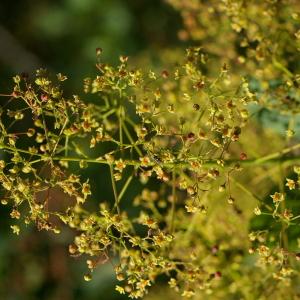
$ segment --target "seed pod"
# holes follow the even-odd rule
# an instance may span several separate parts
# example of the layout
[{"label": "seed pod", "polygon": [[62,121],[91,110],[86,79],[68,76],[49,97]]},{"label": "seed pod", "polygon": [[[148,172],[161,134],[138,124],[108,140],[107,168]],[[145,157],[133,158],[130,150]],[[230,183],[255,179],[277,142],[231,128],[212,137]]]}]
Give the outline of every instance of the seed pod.
[{"label": "seed pod", "polygon": [[196,194],[196,191],[194,187],[190,186],[187,188],[187,193],[192,196]]},{"label": "seed pod", "polygon": [[228,199],[228,203],[231,204],[233,204],[235,201],[233,197],[231,195]]},{"label": "seed pod", "polygon": [[167,70],[163,70],[161,73],[161,76],[165,79],[169,77],[169,72]]},{"label": "seed pod", "polygon": [[102,48],[98,47],[96,49],[96,55],[99,56],[101,55],[103,51]]},{"label": "seed pod", "polygon": [[91,274],[85,274],[84,276],[84,280],[87,281],[91,281],[92,277]]},{"label": "seed pod", "polygon": [[193,108],[196,112],[197,111],[200,109],[200,105],[196,103],[194,105],[193,103]]},{"label": "seed pod", "polygon": [[116,275],[118,281],[122,281],[126,278],[125,277],[123,273],[118,273],[117,276]]},{"label": "seed pod", "polygon": [[247,158],[247,154],[243,152],[240,154],[240,160],[246,160]]},{"label": "seed pod", "polygon": [[78,249],[76,245],[72,244],[70,245],[69,246],[69,253],[71,254],[75,254],[76,253]]},{"label": "seed pod", "polygon": [[195,137],[195,134],[193,132],[189,132],[191,133],[188,133],[187,138],[187,140],[191,142],[194,141]]}]

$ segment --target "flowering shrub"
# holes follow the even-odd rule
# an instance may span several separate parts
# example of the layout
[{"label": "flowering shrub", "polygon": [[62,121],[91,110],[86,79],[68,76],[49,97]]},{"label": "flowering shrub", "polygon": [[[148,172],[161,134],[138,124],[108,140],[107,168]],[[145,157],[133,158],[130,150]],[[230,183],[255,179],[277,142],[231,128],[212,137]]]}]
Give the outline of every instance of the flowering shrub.
[{"label": "flowering shrub", "polygon": [[[34,223],[38,229],[60,233],[61,227],[68,226],[74,231],[75,237],[69,248],[70,255],[86,257],[87,266],[86,281],[91,280],[94,270],[106,261],[113,263],[118,283],[115,290],[132,298],[142,298],[155,283],[167,279],[168,285],[183,297],[198,297],[203,293],[216,299],[250,299],[255,296],[259,299],[269,299],[271,295],[281,299],[300,293],[296,288],[299,283],[299,246],[297,240],[300,211],[294,200],[298,196],[300,170],[298,166],[296,123],[299,109],[299,40],[298,1],[182,1],[168,0],[181,11],[187,28],[178,34],[183,39],[192,38],[201,45],[186,49],[185,56],[172,67],[160,70],[144,70],[132,67],[127,57],[121,56],[117,67],[101,62],[101,48],[97,49],[97,76],[84,79],[83,96],[67,95],[63,90],[63,82],[68,78],[60,73],[54,78],[44,69],[37,70],[34,81],[23,75],[13,77],[14,86],[1,110],[0,161],[0,174],[2,189],[1,204],[11,206],[12,230],[18,235],[22,230],[21,221],[28,225]],[[79,174],[81,169],[99,166],[110,180],[113,199],[93,199],[93,186]],[[288,117],[289,123],[284,137],[261,127],[254,116],[266,109]],[[52,195],[59,190],[65,194],[64,203],[53,203]],[[126,199],[131,186],[143,186],[134,198]],[[124,201],[135,207],[134,213],[127,211]],[[97,208],[91,208],[89,202],[96,202]],[[273,192],[274,183],[279,186]]]}]

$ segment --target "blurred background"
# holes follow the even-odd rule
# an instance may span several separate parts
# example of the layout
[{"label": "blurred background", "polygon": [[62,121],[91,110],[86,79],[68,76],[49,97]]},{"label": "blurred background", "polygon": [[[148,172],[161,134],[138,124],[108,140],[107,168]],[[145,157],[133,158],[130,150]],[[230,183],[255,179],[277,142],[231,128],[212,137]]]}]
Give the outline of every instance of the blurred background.
[{"label": "blurred background", "polygon": [[[82,81],[84,77],[96,74],[95,64],[96,60],[96,47],[103,48],[103,60],[110,63],[116,63],[121,55],[128,55],[135,65],[154,64],[159,60],[158,53],[168,48],[184,48],[184,44],[177,39],[177,30],[182,27],[180,15],[162,0],[61,0],[57,1],[45,0],[36,1],[28,0],[17,1],[0,0],[0,94],[11,94],[13,76],[25,72],[32,78],[37,68],[47,68],[53,75],[60,72],[70,78],[66,84],[67,94],[82,94]],[[0,213],[0,300],[32,300],[36,299],[59,300],[83,299],[87,300],[98,299],[123,299],[114,289],[114,273],[110,264],[103,265],[98,269],[91,282],[87,283],[82,279],[87,269],[85,260],[70,257],[68,253],[68,244],[72,242],[73,234],[67,231],[58,236],[44,232],[40,232],[35,228],[22,226],[22,234],[17,237],[11,233],[9,213],[11,209],[1,206]],[[100,178],[101,183],[95,191],[95,200],[100,192],[110,197],[105,178]],[[91,170],[87,177],[96,176],[99,183],[99,177],[95,170]],[[63,195],[57,195],[58,201]],[[1,97],[2,104],[5,99]]]},{"label": "blurred background", "polygon": [[178,46],[177,29],[181,27],[180,15],[162,0],[147,1],[143,0],[90,0],[32,1],[28,0],[22,1],[4,1],[0,5],[0,36],[1,46],[0,51],[1,85],[7,86],[2,79],[20,72],[31,72],[40,67],[47,68],[54,72],[61,72],[71,77],[74,85],[80,84],[84,76],[94,71],[95,56],[95,48],[100,47],[104,50],[103,59],[110,63],[116,61],[121,54],[135,57],[146,52],[150,56],[154,56],[160,49],[167,47]]}]

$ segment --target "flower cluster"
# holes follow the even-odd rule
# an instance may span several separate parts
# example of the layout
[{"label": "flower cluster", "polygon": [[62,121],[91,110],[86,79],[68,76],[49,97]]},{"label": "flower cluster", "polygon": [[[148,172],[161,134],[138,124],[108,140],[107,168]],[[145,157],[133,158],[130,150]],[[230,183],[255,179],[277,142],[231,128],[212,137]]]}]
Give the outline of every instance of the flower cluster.
[{"label": "flower cluster", "polygon": [[[264,285],[260,283],[268,271],[274,281],[290,285],[300,270],[295,264],[299,256],[294,240],[289,239],[290,229],[296,227],[300,212],[293,200],[299,188],[300,168],[296,166],[290,173],[290,166],[295,163],[300,145],[291,143],[295,139],[294,117],[299,113],[299,76],[295,62],[298,56],[299,41],[298,15],[292,11],[299,8],[297,1],[186,1],[168,0],[182,12],[186,29],[179,32],[181,38],[204,42],[205,46],[188,48],[181,62],[162,70],[144,70],[131,66],[129,57],[121,56],[116,66],[100,63],[101,49],[97,49],[97,75],[83,79],[83,96],[65,96],[62,86],[67,77],[59,73],[52,78],[45,69],[38,70],[34,79],[18,75],[13,78],[14,86],[0,112],[0,154],[1,204],[11,206],[12,232],[18,235],[22,230],[21,223],[36,225],[39,230],[49,230],[58,234],[64,225],[74,232],[74,241],[69,247],[70,256],[85,256],[87,265],[86,281],[90,281],[96,268],[109,261],[114,267],[118,284],[115,290],[132,298],[143,298],[152,286],[162,278],[168,278],[168,285],[183,297],[190,298],[201,294],[214,295],[215,299],[225,299],[231,293],[236,298],[249,299],[252,287],[257,285],[257,298]],[[257,104],[264,109],[280,109],[280,113],[292,116],[286,132],[286,140],[271,138],[255,122],[251,123],[251,109]],[[87,177],[85,170],[91,166],[103,170],[103,177],[108,179],[110,192],[95,199],[93,182],[101,179]],[[262,145],[268,150],[271,142],[277,150],[267,153]],[[259,187],[260,194],[251,191]],[[270,173],[275,174],[269,181]]]}]

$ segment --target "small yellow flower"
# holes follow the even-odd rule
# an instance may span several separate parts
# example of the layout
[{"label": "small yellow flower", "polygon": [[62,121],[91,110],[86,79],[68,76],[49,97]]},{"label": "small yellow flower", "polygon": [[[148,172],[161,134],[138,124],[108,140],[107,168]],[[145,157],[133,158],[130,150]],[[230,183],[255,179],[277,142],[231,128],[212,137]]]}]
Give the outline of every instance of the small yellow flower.
[{"label": "small yellow flower", "polygon": [[86,196],[91,194],[90,187],[91,186],[87,183],[83,183],[82,188],[82,193],[86,198]]},{"label": "small yellow flower", "polygon": [[115,162],[115,167],[114,169],[120,172],[124,171],[122,170],[125,169],[126,165],[122,159],[120,159]]},{"label": "small yellow flower", "polygon": [[199,209],[196,205],[191,204],[187,204],[186,206],[185,204],[186,211],[189,213],[194,213],[200,210]]},{"label": "small yellow flower", "polygon": [[124,288],[118,285],[117,285],[115,289],[117,290],[115,291],[117,291],[121,294],[125,294],[125,292]]},{"label": "small yellow flower", "polygon": [[149,165],[151,162],[149,157],[147,156],[146,156],[139,158],[139,159],[141,163],[141,166],[144,167],[150,166]]},{"label": "small yellow flower", "polygon": [[10,227],[13,231],[13,233],[19,235],[20,231],[20,229],[18,225],[11,225]]},{"label": "small yellow flower", "polygon": [[6,164],[5,165],[5,161],[4,160],[0,160],[0,169],[4,169]]},{"label": "small yellow flower", "polygon": [[270,196],[272,198],[274,203],[282,202],[284,199],[284,195],[281,193],[275,192],[274,194]]},{"label": "small yellow flower", "polygon": [[254,210],[254,214],[257,215],[261,215],[261,211],[259,207],[255,207]]},{"label": "small yellow flower", "polygon": [[295,188],[296,185],[294,180],[286,178],[288,179],[286,179],[287,181],[286,185],[289,189],[290,190],[296,189]]},{"label": "small yellow flower", "polygon": [[190,298],[194,296],[195,294],[195,292],[191,290],[186,290],[180,295],[183,297]]}]

